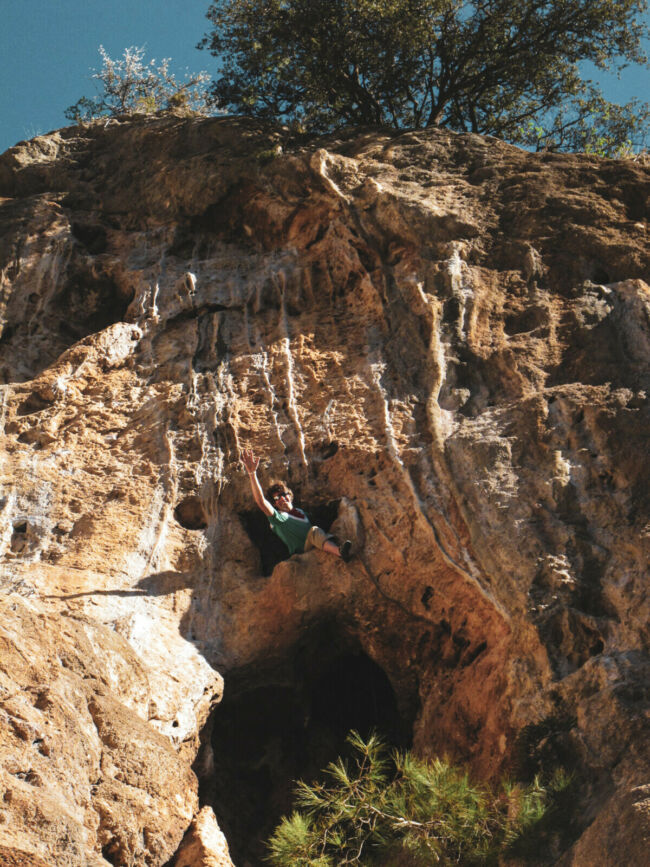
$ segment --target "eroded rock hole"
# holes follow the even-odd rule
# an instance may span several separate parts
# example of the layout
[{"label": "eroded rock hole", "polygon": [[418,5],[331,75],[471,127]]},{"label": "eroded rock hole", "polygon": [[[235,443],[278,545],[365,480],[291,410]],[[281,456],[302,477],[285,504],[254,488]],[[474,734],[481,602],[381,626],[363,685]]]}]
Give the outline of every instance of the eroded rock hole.
[{"label": "eroded rock hole", "polygon": [[348,750],[345,739],[349,731],[355,729],[365,736],[376,730],[391,744],[404,749],[410,745],[412,721],[401,718],[394,691],[384,671],[360,650],[341,648],[333,656],[331,644],[296,652],[296,656],[259,676],[227,674],[225,697],[214,713],[211,740],[214,763],[210,779],[201,779],[201,801],[212,805],[228,841],[234,863],[261,867],[266,849],[264,844],[282,816],[290,812],[295,781],[322,778],[322,769]]},{"label": "eroded rock hole", "polygon": [[203,505],[200,499],[195,496],[190,496],[179,502],[174,511],[174,516],[178,522],[182,526],[187,529],[194,530],[205,529],[208,525],[207,516]]},{"label": "eroded rock hole", "polygon": [[52,401],[47,400],[37,393],[33,392],[25,398],[17,408],[17,416],[23,416],[37,413],[52,406]]},{"label": "eroded rock hole", "polygon": [[113,865],[116,864],[119,854],[117,850],[116,842],[113,840],[107,844],[102,847],[102,856],[104,860]]},{"label": "eroded rock hole", "polygon": [[126,294],[109,273],[97,273],[85,267],[80,266],[71,275],[67,283],[55,300],[60,308],[67,311],[67,316],[59,321],[59,331],[65,337],[76,340],[100,331],[114,323],[124,320],[127,308],[133,296],[132,291]]},{"label": "eroded rock hole", "polygon": [[443,324],[451,325],[457,322],[461,314],[461,308],[460,301],[456,296],[449,298],[444,302],[442,320]]},{"label": "eroded rock hole", "polygon": [[322,444],[322,459],[327,460],[333,457],[338,452],[339,446],[338,442],[330,440]]},{"label": "eroded rock hole", "polygon": [[10,545],[11,551],[15,554],[20,554],[27,553],[33,545],[34,541],[34,534],[27,521],[14,522]]},{"label": "eroded rock hole", "polygon": [[610,276],[609,272],[600,265],[596,263],[593,267],[593,282],[600,284],[606,284],[610,282]]},{"label": "eroded rock hole", "polygon": [[108,245],[106,229],[102,226],[97,224],[84,224],[76,222],[72,224],[71,228],[73,236],[93,255],[100,254],[106,252]]},{"label": "eroded rock hole", "polygon": [[[276,565],[290,556],[287,548],[284,543],[271,531],[267,517],[257,508],[250,511],[240,512],[239,516],[246,532],[260,554],[262,575],[267,576],[271,575]],[[306,512],[312,523],[328,531],[337,516],[340,499],[321,504],[304,504],[296,498],[297,505]]]},{"label": "eroded rock hole", "polygon": [[523,310],[511,313],[505,318],[504,325],[505,331],[507,335],[512,336],[523,333],[527,333],[548,324],[549,320],[549,315],[547,310],[542,307],[529,307]]},{"label": "eroded rock hole", "polygon": [[[73,255],[67,263],[65,274],[55,288],[44,284],[40,297],[35,293],[30,294],[25,305],[16,303],[7,309],[7,321],[0,344],[0,376],[7,382],[24,382],[33,379],[73,344],[112,325],[125,319],[127,308],[133,297],[133,287],[123,287],[110,273],[101,271],[101,263],[90,264]],[[37,302],[40,308],[38,315],[35,310]]]}]

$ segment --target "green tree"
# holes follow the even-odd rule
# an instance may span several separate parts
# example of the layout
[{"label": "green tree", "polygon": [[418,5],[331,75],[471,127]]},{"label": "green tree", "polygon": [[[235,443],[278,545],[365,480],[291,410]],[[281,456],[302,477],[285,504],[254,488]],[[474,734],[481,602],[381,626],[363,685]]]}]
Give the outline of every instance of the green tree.
[{"label": "green tree", "polygon": [[582,79],[578,65],[591,60],[600,70],[617,69],[629,63],[646,63],[641,40],[648,33],[639,16],[647,9],[645,0],[378,0],[213,0],[207,14],[211,28],[200,44],[220,59],[220,74],[211,89],[218,106],[272,120],[284,119],[309,130],[324,131],[345,123],[413,128],[441,125],[457,130],[489,134],[527,146],[581,149],[591,144],[611,151],[629,141],[640,144],[648,124],[650,108],[635,101],[624,106],[610,105],[592,83]]},{"label": "green tree", "polygon": [[527,787],[504,785],[499,792],[472,783],[465,772],[441,760],[423,761],[408,753],[390,753],[375,735],[365,741],[353,731],[348,738],[353,750],[352,762],[338,760],[327,768],[329,782],[310,785],[299,782],[296,791],[297,811],[283,820],[270,839],[268,860],[276,867],[340,867],[344,865],[391,864],[394,858],[403,864],[405,852],[409,855],[408,863],[425,867],[435,863],[469,865],[486,865],[497,862],[498,856],[540,822],[546,811],[547,794],[538,783]]},{"label": "green tree", "polygon": [[207,90],[209,76],[207,72],[186,75],[184,81],[178,81],[169,69],[170,59],[166,57],[157,64],[155,60],[144,62],[145,47],[126,48],[121,59],[113,60],[101,45],[99,51],[102,61],[102,68],[93,72],[92,78],[99,82],[99,94],[93,98],[84,96],[65,110],[65,116],[75,122],[106,116],[141,114],[151,114],[162,110],[184,115],[210,114],[210,101]]}]

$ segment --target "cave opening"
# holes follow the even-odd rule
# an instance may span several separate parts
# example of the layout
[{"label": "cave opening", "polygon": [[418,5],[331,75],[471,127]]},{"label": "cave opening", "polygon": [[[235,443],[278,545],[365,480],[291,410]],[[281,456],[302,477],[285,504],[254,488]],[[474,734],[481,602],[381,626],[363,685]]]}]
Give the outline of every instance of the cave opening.
[{"label": "cave opening", "polygon": [[185,498],[177,504],[174,510],[174,516],[180,525],[187,529],[194,530],[205,529],[208,525],[208,518],[204,507],[199,497],[195,496],[190,496]]},{"label": "cave opening", "polygon": [[[267,517],[256,507],[256,509],[240,512],[239,515],[245,530],[251,541],[260,553],[262,576],[269,577],[278,563],[289,558],[290,555],[286,546],[272,531]],[[312,523],[328,531],[331,525],[337,517],[340,500],[334,500],[324,503],[302,503],[296,495],[296,501],[301,509],[305,511]]]},{"label": "cave opening", "polygon": [[413,719],[399,704],[389,678],[381,667],[352,642],[342,641],[330,628],[320,629],[317,641],[293,649],[291,656],[275,663],[227,674],[224,698],[212,716],[210,742],[213,759],[208,775],[200,775],[202,803],[212,806],[229,844],[233,861],[242,867],[262,867],[266,850],[265,843],[283,815],[291,813],[293,790],[298,779],[310,782],[322,778],[322,770],[339,756],[347,754],[346,736],[353,728],[366,738],[373,730],[392,746],[404,749],[410,747]]}]

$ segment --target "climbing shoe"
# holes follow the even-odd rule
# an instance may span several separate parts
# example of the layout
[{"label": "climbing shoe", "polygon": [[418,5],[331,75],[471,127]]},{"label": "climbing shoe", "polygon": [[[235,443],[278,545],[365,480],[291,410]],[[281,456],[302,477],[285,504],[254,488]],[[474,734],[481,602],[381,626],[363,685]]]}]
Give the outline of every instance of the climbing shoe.
[{"label": "climbing shoe", "polygon": [[341,557],[344,562],[348,562],[353,558],[352,549],[352,544],[350,540],[345,540],[342,544],[340,548]]}]

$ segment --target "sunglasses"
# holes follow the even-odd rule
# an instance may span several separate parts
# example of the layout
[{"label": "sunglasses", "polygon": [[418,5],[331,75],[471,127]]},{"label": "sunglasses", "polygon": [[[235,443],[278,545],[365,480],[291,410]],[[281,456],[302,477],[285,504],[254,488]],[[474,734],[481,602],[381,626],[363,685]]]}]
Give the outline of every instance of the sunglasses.
[{"label": "sunglasses", "polygon": [[290,492],[285,491],[285,492],[275,494],[273,497],[273,502],[277,502],[279,499],[286,498],[290,498],[291,496]]}]

